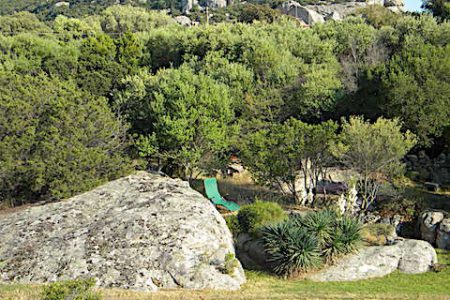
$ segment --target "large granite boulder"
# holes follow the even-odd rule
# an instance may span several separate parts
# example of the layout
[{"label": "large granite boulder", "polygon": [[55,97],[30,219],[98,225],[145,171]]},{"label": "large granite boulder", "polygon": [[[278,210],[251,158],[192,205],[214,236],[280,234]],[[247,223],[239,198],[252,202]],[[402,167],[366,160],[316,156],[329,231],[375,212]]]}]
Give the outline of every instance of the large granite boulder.
[{"label": "large granite boulder", "polygon": [[391,246],[380,246],[363,248],[357,253],[349,256],[339,261],[334,265],[317,273],[306,276],[313,281],[351,281],[384,276],[398,270],[404,273],[421,273],[429,271],[437,261],[437,257],[434,249],[428,242],[417,240],[402,240]]},{"label": "large granite boulder", "polygon": [[232,237],[224,220],[211,203],[200,194],[189,187],[187,182],[144,172],[110,182],[91,191],[64,201],[29,208],[0,216],[0,281],[10,281],[22,283],[41,283],[87,276],[96,278],[98,285],[105,287],[116,287],[146,290],[155,290],[159,288],[219,289],[237,290],[246,279],[239,261],[235,259]]}]

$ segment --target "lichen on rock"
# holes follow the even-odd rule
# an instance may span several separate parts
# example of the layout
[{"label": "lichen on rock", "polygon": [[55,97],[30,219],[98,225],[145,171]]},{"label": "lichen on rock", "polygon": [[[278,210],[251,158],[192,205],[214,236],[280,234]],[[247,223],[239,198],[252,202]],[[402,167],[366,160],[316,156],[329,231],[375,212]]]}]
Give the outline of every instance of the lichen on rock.
[{"label": "lichen on rock", "polygon": [[144,172],[110,182],[91,191],[60,202],[36,206],[5,215],[0,220],[0,281],[11,281],[23,283],[41,283],[83,277],[95,277],[99,286],[149,290],[161,288],[221,289],[236,290],[246,279],[239,261],[233,264],[234,270],[223,271],[229,264],[227,260],[234,251],[232,237],[223,219],[210,202],[200,194],[190,188],[187,182]]}]

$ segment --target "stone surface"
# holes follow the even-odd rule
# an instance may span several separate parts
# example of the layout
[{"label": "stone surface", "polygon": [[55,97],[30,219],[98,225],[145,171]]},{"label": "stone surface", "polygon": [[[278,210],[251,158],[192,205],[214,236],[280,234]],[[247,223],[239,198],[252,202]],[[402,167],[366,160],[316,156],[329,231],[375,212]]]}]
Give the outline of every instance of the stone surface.
[{"label": "stone surface", "polygon": [[390,246],[379,246],[363,248],[358,253],[348,256],[337,262],[337,264],[315,274],[307,275],[308,278],[314,281],[351,281],[385,276],[397,270],[406,273],[422,273],[430,270],[437,261],[437,257],[434,248],[428,243],[424,241],[414,240],[401,240]]},{"label": "stone surface", "polygon": [[292,16],[302,21],[308,25],[313,25],[317,23],[324,23],[324,17],[315,11],[299,4],[298,2],[290,0],[292,1],[287,1],[282,3],[279,7],[282,13]]},{"label": "stone surface", "polygon": [[420,236],[423,240],[427,241],[432,244],[435,244],[436,241],[437,231],[439,224],[445,217],[444,213],[440,211],[429,211],[422,213],[419,219]]},{"label": "stone surface", "polygon": [[182,0],[181,5],[183,14],[189,14],[191,10],[192,10],[195,5],[198,5],[198,0]]},{"label": "stone surface", "polygon": [[256,239],[252,238],[249,234],[243,233],[236,238],[235,246],[236,244],[236,253],[237,257],[245,268],[255,270],[270,270],[270,265],[267,258],[263,245]]},{"label": "stone surface", "polygon": [[237,290],[246,279],[239,261],[233,258],[234,252],[232,237],[223,218],[209,201],[182,181],[143,172],[110,182],[91,191],[64,201],[29,208],[0,216],[0,281],[12,281],[22,283],[39,283],[88,276],[96,278],[98,285],[105,287],[116,287],[146,290],[155,290],[159,288],[220,289]]},{"label": "stone surface", "polygon": [[450,218],[446,218],[440,223],[438,228],[437,230],[436,243],[438,247],[438,248],[450,250]]},{"label": "stone surface", "polygon": [[190,18],[186,16],[178,16],[174,17],[174,20],[179,24],[183,26],[185,26],[190,27],[192,24]]}]

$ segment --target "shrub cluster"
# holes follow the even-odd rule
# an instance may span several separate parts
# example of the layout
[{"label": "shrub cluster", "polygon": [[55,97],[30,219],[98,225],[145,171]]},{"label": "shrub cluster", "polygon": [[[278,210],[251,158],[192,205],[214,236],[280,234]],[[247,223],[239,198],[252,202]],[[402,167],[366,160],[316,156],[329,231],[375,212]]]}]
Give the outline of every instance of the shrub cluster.
[{"label": "shrub cluster", "polygon": [[323,263],[332,262],[339,256],[350,253],[356,250],[361,240],[361,225],[356,219],[346,216],[339,216],[335,213],[329,210],[310,213],[304,217],[300,216],[294,216],[283,222],[277,224],[264,227],[261,231],[261,241],[265,248],[273,272],[284,277],[289,277],[308,270],[320,267]]},{"label": "shrub cluster", "polygon": [[248,233],[257,236],[261,228],[272,224],[276,224],[286,219],[287,217],[284,211],[279,204],[272,202],[257,201],[250,205],[245,206],[241,208],[237,216],[240,231]]},{"label": "shrub cluster", "polygon": [[95,281],[94,277],[89,279],[84,279],[72,280],[57,282],[44,286],[41,299],[44,300],[66,300],[70,299],[75,300],[98,300],[102,299],[101,294],[91,290],[95,285]]}]

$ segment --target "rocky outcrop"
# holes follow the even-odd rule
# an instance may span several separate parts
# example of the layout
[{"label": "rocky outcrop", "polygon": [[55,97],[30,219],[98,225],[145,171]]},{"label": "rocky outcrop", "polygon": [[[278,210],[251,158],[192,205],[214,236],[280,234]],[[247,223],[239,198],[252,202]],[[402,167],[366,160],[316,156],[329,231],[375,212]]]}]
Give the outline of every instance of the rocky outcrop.
[{"label": "rocky outcrop", "polygon": [[404,5],[403,0],[376,0],[356,1],[352,1],[340,3],[330,3],[324,2],[314,5],[302,5],[295,1],[290,0],[282,3],[279,7],[282,13],[293,16],[308,25],[312,25],[316,23],[320,23],[326,20],[339,20],[354,12],[359,8],[365,7],[369,5],[379,5],[384,6],[395,12],[400,12],[404,10]]},{"label": "rocky outcrop", "polygon": [[437,262],[437,257],[434,249],[428,242],[417,240],[401,240],[390,246],[380,246],[363,248],[357,253],[349,256],[337,262],[338,263],[317,273],[306,276],[313,281],[351,281],[385,276],[397,270],[403,273],[407,273],[411,274],[428,272]]},{"label": "rocky outcrop", "polygon": [[116,287],[146,290],[155,290],[159,288],[218,289],[238,289],[245,279],[242,267],[235,257],[232,238],[224,220],[211,203],[200,194],[188,187],[188,183],[149,173],[141,172],[106,184],[91,191],[61,202],[37,206],[4,215],[0,219],[0,281],[10,281],[22,283],[40,283],[86,276],[97,278],[97,285],[105,287]]},{"label": "rocky outcrop", "polygon": [[313,25],[317,23],[323,23],[324,19],[322,15],[319,14],[315,11],[301,5],[295,1],[288,1],[283,3],[279,6],[279,10],[284,14],[292,16],[302,21],[307,25]]},{"label": "rocky outcrop", "polygon": [[420,238],[427,241],[432,244],[437,245],[438,249],[439,248],[450,250],[450,217],[447,212],[442,211],[438,211],[433,210],[424,212],[420,215],[419,222],[419,228]]}]

